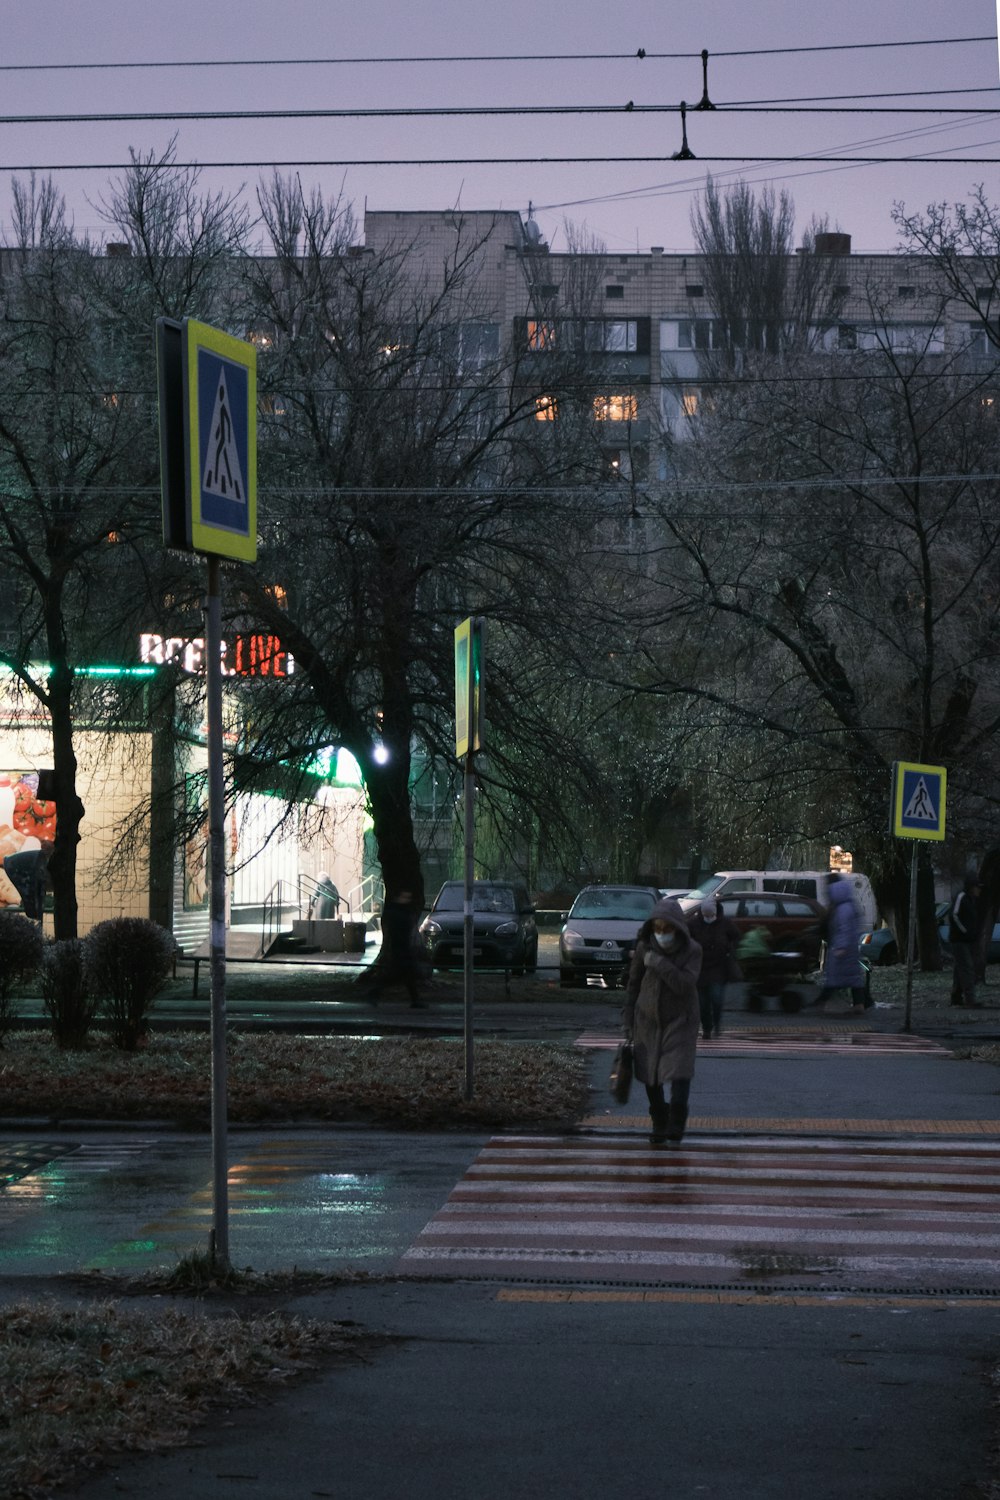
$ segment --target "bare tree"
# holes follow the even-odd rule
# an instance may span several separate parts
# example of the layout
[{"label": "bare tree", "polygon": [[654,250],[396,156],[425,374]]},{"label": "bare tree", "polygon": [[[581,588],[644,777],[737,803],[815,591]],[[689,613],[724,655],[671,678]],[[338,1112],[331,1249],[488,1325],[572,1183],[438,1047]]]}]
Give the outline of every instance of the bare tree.
[{"label": "bare tree", "polygon": [[453,762],[453,628],[468,613],[484,613],[490,619],[490,749],[481,769],[484,786],[502,814],[515,761],[511,748],[520,733],[538,762],[555,751],[555,731],[525,690],[543,615],[550,626],[567,591],[568,547],[554,554],[546,543],[558,523],[532,499],[525,450],[534,434],[535,399],[512,378],[512,355],[474,275],[483,240],[467,234],[458,215],[449,254],[420,278],[415,247],[401,242],[376,253],[358,245],[351,209],[277,177],[260,191],[261,212],[276,254],[247,261],[247,320],[260,336],[259,374],[265,413],[260,454],[262,494],[266,493],[259,566],[240,575],[244,607],[279,633],[297,660],[296,687],[268,733],[268,755],[293,725],[299,745],[333,743],[348,747],[362,768],[385,884],[423,894],[423,879],[410,808],[411,756],[415,743],[440,763]]},{"label": "bare tree", "polygon": [[[204,294],[209,270],[237,247],[242,224],[215,199],[199,218],[191,175],[177,175],[168,159],[137,158],[109,201],[116,225],[145,255],[105,258],[70,229],[59,193],[50,181],[15,183],[13,242],[0,252],[0,571],[17,609],[0,658],[43,708],[51,723],[58,822],[51,870],[57,939],[77,935],[76,857],[83,807],[78,794],[74,733],[83,690],[77,670],[95,648],[134,638],[134,610],[147,593],[159,542],[158,468],[152,330],[157,313],[210,312],[209,303],[184,301]],[[165,222],[158,240],[149,225],[153,217]]]},{"label": "bare tree", "polygon": [[[934,352],[925,341],[907,349],[885,336],[873,350],[849,355],[805,355],[755,367],[754,379],[724,386],[684,451],[685,474],[649,526],[652,545],[644,595],[633,607],[640,647],[628,681],[675,704],[686,700],[704,720],[705,763],[727,773],[730,832],[765,830],[767,844],[806,840],[850,846],[874,878],[883,908],[905,923],[906,858],[888,833],[889,770],[896,759],[948,764],[950,836],[960,848],[982,842],[985,810],[1000,794],[987,749],[1000,724],[1000,685],[993,646],[999,600],[990,583],[1000,552],[995,490],[998,432],[984,377],[963,373],[961,359]],[[938,962],[929,861],[922,860],[921,951],[926,964]]]},{"label": "bare tree", "polygon": [[901,236],[904,251],[928,257],[938,274],[941,287],[971,314],[970,323],[984,333],[990,345],[1000,348],[1000,208],[988,201],[982,184],[972,194],[970,203],[951,206],[944,202],[931,204],[924,213],[907,214],[901,202],[894,205],[892,217]]},{"label": "bare tree", "polygon": [[817,325],[830,317],[838,301],[835,285],[836,265],[831,257],[814,255],[816,235],[827,230],[826,222],[813,219],[804,236],[801,255],[794,253],[794,201],[784,189],[777,197],[768,185],[758,194],[742,180],[723,190],[709,176],[703,199],[694,204],[691,220],[707,297],[716,321],[715,345],[730,365],[739,356],[767,354],[773,356],[810,344]]}]

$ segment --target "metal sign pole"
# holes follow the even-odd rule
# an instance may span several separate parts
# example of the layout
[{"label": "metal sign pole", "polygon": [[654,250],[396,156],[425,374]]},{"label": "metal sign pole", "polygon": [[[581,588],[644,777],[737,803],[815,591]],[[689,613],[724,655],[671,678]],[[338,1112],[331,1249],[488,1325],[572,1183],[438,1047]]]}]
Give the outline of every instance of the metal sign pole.
[{"label": "metal sign pole", "polygon": [[464,791],[465,828],[464,833],[464,914],[463,935],[465,1070],[465,1100],[471,1100],[474,1092],[473,972],[474,925],[473,919],[474,867],[474,828],[475,774],[474,755],[470,747],[465,759]]},{"label": "metal sign pole", "polygon": [[225,1269],[229,1266],[227,1128],[226,983],[225,874],[222,666],[220,559],[209,554],[206,610],[208,773],[210,888],[211,1064],[211,1110],[213,1182],[213,1224],[210,1241],[210,1253],[213,1263]]},{"label": "metal sign pole", "polygon": [[911,862],[909,896],[909,906],[907,938],[906,978],[904,1031],[909,1032],[911,1028],[911,1014],[913,969],[917,900],[917,843],[913,842],[911,853]]}]

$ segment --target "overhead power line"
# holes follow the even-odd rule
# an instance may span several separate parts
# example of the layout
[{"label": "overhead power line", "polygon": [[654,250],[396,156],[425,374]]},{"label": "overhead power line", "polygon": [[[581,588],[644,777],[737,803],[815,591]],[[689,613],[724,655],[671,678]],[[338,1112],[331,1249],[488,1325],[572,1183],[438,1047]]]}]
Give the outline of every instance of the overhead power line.
[{"label": "overhead power line", "polygon": [[[674,159],[669,152],[655,155],[628,155],[592,156],[402,158],[278,159],[170,162],[169,167],[187,170],[286,168],[423,167],[521,165],[544,166],[567,165],[666,165]],[[1000,158],[946,156],[937,155],[925,156],[827,155],[781,156],[727,154],[692,157],[701,165],[740,163],[756,165],[775,165],[831,163],[839,165],[1000,165]],[[129,170],[136,163],[132,161],[90,163],[0,162],[0,171],[12,172],[105,171]],[[1000,140],[994,139],[975,146],[996,146]]]},{"label": "overhead power line", "polygon": [[[182,59],[109,62],[2,64],[0,73],[39,72],[152,70],[239,67],[268,67],[369,66],[437,64],[553,62],[576,61],[679,61],[700,58],[701,52],[658,52],[639,47],[634,51],[626,53],[516,54],[439,54],[305,58]],[[711,50],[712,57],[743,57],[874,50],[932,46],[937,47],[987,42],[996,45],[996,35],[899,40],[772,48]]]},{"label": "overhead power line", "polygon": [[[259,496],[268,495],[313,498],[374,499],[399,500],[413,498],[431,499],[446,498],[478,500],[524,500],[530,498],[566,498],[590,494],[627,500],[633,495],[642,500],[665,501],[693,491],[745,495],[748,491],[855,490],[907,484],[962,483],[1000,482],[1000,471],[970,472],[838,475],[772,479],[765,476],[737,479],[707,479],[680,477],[670,482],[658,484],[596,481],[546,486],[415,486],[258,485]],[[160,497],[160,486],[87,485],[86,496]],[[67,495],[65,486],[35,487],[30,498]],[[29,497],[0,489],[0,502],[20,504]],[[732,514],[745,515],[745,509]]]},{"label": "overhead power line", "polygon": [[[146,123],[247,120],[282,121],[337,119],[363,119],[606,115],[613,114],[677,114],[680,104],[640,104],[631,100],[621,103],[570,105],[497,105],[358,108],[245,109],[87,113],[0,114],[0,125]],[[1000,98],[996,107],[892,106],[797,104],[718,104],[713,107],[716,114],[774,114],[953,115],[971,118],[1000,114]]]}]

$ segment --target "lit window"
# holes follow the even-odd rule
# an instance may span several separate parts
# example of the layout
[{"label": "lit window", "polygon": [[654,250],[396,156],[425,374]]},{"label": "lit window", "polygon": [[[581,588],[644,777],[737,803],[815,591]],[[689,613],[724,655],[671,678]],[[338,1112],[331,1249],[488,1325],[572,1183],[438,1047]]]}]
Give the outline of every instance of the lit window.
[{"label": "lit window", "polygon": [[556,325],[551,321],[529,320],[527,324],[527,341],[529,349],[536,350],[552,349],[556,342]]},{"label": "lit window", "polygon": [[248,335],[248,341],[251,343],[259,350],[265,351],[271,348],[273,341],[272,336],[264,332],[256,331],[251,331]]},{"label": "lit window", "polygon": [[693,417],[697,415],[699,404],[699,400],[698,393],[694,391],[687,391],[682,394],[681,403],[684,414],[688,417]]},{"label": "lit window", "polygon": [[996,401],[995,395],[991,394],[986,394],[981,399],[981,407],[990,409],[994,408]]},{"label": "lit window", "polygon": [[599,421],[633,421],[637,418],[638,403],[636,395],[611,395],[594,397],[593,408],[595,419]]},{"label": "lit window", "polygon": [[551,421],[556,419],[558,415],[558,408],[556,398],[549,396],[537,396],[535,400],[535,419],[539,421]]}]

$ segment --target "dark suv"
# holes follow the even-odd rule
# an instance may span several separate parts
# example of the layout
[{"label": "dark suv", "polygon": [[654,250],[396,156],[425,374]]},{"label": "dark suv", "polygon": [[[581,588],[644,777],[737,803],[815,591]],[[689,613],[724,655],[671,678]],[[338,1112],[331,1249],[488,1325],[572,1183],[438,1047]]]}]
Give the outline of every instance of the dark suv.
[{"label": "dark suv", "polygon": [[[537,966],[538,936],[534,909],[525,887],[516,883],[497,881],[476,881],[473,885],[473,962],[475,966],[508,969],[518,973],[535,971]],[[432,966],[436,968],[462,967],[464,960],[464,882],[451,880],[442,886],[428,915],[419,926],[420,939]]]}]

